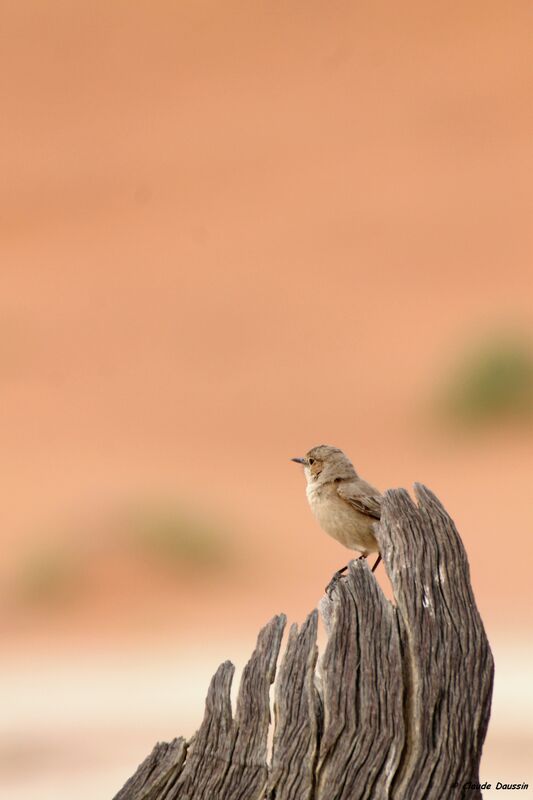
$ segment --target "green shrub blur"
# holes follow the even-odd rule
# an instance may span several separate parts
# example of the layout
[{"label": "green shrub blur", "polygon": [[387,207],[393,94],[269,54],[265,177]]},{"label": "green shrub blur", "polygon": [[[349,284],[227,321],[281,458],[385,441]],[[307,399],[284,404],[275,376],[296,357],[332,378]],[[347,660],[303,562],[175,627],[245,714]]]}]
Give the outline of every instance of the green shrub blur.
[{"label": "green shrub blur", "polygon": [[464,425],[475,426],[494,424],[509,421],[524,421],[533,419],[533,355],[527,343],[516,339],[501,338],[487,342],[473,351],[460,363],[451,377],[444,393],[444,405],[447,416],[454,421]]},{"label": "green shrub blur", "polygon": [[200,568],[224,564],[226,551],[225,540],[219,531],[207,521],[176,506],[145,505],[128,512],[123,531],[125,542],[145,556],[158,563],[164,563],[170,566]]},{"label": "green shrub blur", "polygon": [[15,593],[18,599],[25,604],[38,605],[62,604],[72,599],[80,587],[80,565],[70,552],[62,549],[57,545],[51,543],[47,546],[40,545],[26,554],[21,560],[18,566],[15,582]]},{"label": "green shrub blur", "polygon": [[[228,554],[231,539],[218,523],[209,521],[205,516],[186,509],[179,502],[160,500],[138,500],[123,508],[105,512],[100,519],[93,519],[90,524],[67,525],[62,532],[51,534],[28,546],[25,553],[20,555],[8,584],[8,591],[13,601],[22,606],[49,608],[73,605],[80,596],[98,592],[102,580],[109,580],[104,576],[133,564],[140,565],[146,573],[170,573],[171,581],[177,576],[212,574],[215,569],[229,567]],[[132,592],[137,592],[139,587],[132,584]],[[178,587],[181,581],[174,581]]]}]

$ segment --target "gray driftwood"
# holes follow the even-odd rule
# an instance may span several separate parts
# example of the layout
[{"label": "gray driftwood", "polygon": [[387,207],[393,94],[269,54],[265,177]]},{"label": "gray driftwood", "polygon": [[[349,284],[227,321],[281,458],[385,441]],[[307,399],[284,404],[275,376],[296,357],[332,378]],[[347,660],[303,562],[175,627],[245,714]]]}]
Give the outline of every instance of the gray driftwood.
[{"label": "gray driftwood", "polygon": [[463,791],[464,783],[479,783],[479,761],[489,719],[494,668],[491,652],[472,592],[466,555],[454,524],[436,497],[426,487],[415,485],[417,506],[403,489],[385,493],[381,521],[376,532],[396,602],[388,602],[364,560],[351,563],[348,576],[319,605],[328,634],[327,648],[317,665],[317,611],[312,612],[300,630],[293,624],[275,685],[272,755],[268,764],[267,743],[270,722],[269,691],[274,679],[285,619],[283,615],[274,618],[259,634],[257,647],[243,672],[234,717],[229,699],[234,666],[226,661],[215,674],[208,691],[204,720],[190,743],[178,738],[169,744],[158,744],[114,800],[403,800],[481,798],[479,790]]}]

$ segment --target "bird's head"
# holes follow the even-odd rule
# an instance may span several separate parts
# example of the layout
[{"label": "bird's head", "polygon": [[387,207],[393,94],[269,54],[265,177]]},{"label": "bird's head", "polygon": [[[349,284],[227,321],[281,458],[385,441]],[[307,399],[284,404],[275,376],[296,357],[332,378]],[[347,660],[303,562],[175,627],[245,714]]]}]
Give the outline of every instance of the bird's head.
[{"label": "bird's head", "polygon": [[308,451],[304,457],[298,458],[293,458],[292,461],[303,465],[307,482],[309,483],[320,480],[321,483],[331,481],[338,479],[341,480],[356,477],[356,472],[349,458],[338,448],[327,445],[319,445]]}]

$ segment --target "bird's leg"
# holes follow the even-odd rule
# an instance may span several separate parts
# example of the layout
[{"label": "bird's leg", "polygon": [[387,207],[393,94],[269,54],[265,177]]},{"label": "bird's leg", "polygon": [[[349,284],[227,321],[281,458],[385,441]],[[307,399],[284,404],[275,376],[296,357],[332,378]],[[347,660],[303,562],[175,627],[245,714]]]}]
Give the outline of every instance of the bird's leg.
[{"label": "bird's leg", "polygon": [[333,590],[336,586],[343,574],[348,568],[348,564],[342,568],[336,571],[328,584],[325,588],[326,593],[331,599],[331,594]]},{"label": "bird's leg", "polygon": [[378,554],[378,557],[375,562],[373,566],[371,572],[374,573],[379,564],[382,559],[382,558],[381,554]]},{"label": "bird's leg", "polygon": [[358,558],[357,560],[365,560],[367,558],[367,554],[366,553],[362,553]]}]

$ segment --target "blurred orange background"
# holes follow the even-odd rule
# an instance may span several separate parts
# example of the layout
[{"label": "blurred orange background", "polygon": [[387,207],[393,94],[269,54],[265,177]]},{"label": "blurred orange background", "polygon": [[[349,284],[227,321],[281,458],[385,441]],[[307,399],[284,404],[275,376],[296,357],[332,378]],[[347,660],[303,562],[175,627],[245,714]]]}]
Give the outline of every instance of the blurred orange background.
[{"label": "blurred orange background", "polygon": [[525,2],[280,3],[73,3],[6,0],[0,12],[0,171],[0,338],[2,511],[0,721],[0,780],[10,800],[112,797],[156,741],[194,732],[201,719],[207,682],[220,661],[230,657],[242,668],[261,625],[280,610],[297,622],[315,607],[332,572],[346,562],[346,551],[319,530],[306,505],[303,476],[289,459],[324,441],[345,448],[362,475],[382,489],[424,482],[439,496],[457,523],[469,555],[474,589],[496,658],[494,710],[480,778],[532,784],[533,698],[530,682],[533,427],[531,421],[533,138],[532,7]]}]

